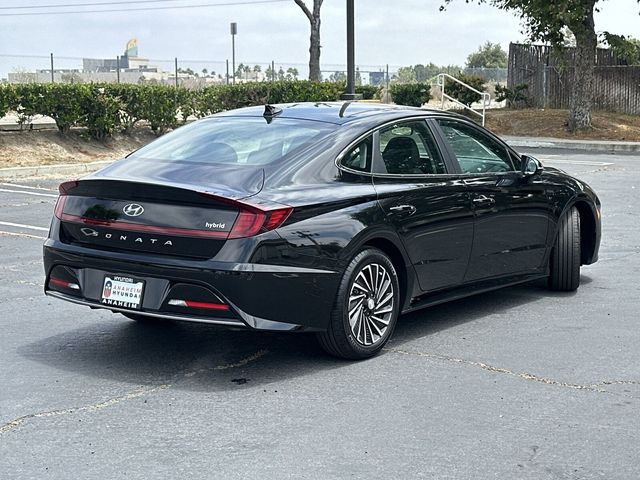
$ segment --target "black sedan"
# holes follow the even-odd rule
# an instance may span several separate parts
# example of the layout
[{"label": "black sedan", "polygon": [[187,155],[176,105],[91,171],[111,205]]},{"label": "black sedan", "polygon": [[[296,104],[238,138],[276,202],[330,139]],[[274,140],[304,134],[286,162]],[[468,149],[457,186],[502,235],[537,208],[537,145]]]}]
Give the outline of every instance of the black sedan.
[{"label": "black sedan", "polygon": [[94,308],[104,308],[139,321],[180,320],[261,330],[317,332],[321,345],[332,355],[354,359],[372,356],[386,344],[401,313],[509,285],[545,278],[552,290],[573,291],[580,285],[580,266],[596,262],[600,241],[600,200],[588,185],[555,168],[545,167],[532,156],[519,155],[496,136],[463,117],[445,112],[357,103],[309,103],[245,108],[214,115],[178,129],[82,180],[62,184],[44,254],[46,295]]}]

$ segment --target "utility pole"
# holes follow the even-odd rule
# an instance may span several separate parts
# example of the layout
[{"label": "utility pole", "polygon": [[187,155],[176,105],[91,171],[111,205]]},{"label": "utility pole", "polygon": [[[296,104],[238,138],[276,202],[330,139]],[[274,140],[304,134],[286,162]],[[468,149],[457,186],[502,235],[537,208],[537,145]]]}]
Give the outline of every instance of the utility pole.
[{"label": "utility pole", "polygon": [[174,67],[175,71],[175,87],[178,88],[178,60],[176,56],[174,61],[175,63]]},{"label": "utility pole", "polygon": [[54,56],[52,52],[50,55],[51,74],[51,83],[55,83],[54,74]]},{"label": "utility pole", "polygon": [[341,99],[346,100],[360,100],[364,96],[355,93],[355,5],[354,7],[355,0],[346,0],[347,35],[347,85],[346,92],[341,95]]},{"label": "utility pole", "polygon": [[117,56],[116,59],[116,64],[117,70],[116,68],[117,76],[117,82],[119,85],[120,81],[120,56]]},{"label": "utility pole", "polygon": [[227,58],[226,63],[226,84],[229,84],[229,61]]},{"label": "utility pole", "polygon": [[232,66],[233,84],[235,84],[235,74],[236,73],[235,66],[235,36],[237,33],[237,23],[233,21],[230,25],[230,31],[232,39]]}]

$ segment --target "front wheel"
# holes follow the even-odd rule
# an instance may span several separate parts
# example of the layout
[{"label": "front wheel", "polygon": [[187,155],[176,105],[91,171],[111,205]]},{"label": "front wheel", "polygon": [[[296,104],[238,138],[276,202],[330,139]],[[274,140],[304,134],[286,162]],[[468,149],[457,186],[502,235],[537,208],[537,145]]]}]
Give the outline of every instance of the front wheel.
[{"label": "front wheel", "polygon": [[561,217],[559,224],[558,232],[550,258],[550,273],[548,281],[549,289],[557,291],[574,291],[579,287],[580,281],[581,247],[580,216],[576,207],[573,207]]},{"label": "front wheel", "polygon": [[381,350],[390,337],[396,324],[400,309],[400,294],[397,273],[390,259],[380,250],[367,248],[356,255],[345,270],[327,331],[318,335],[320,344],[329,354],[346,359],[364,359],[375,355]]}]

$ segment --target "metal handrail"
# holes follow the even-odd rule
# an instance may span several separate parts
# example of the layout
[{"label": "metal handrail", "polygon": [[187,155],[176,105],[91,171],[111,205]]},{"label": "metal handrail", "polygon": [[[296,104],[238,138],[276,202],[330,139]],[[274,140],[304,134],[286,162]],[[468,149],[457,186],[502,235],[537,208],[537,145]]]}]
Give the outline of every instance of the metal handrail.
[{"label": "metal handrail", "polygon": [[[454,77],[445,73],[441,73],[437,75],[437,85],[440,87],[442,96],[441,109],[444,110],[445,100],[446,99],[481,117],[483,126],[485,125],[486,111],[487,106],[490,102],[491,98],[490,94],[486,92],[482,92]],[[464,104],[455,98],[445,93],[445,84],[447,78],[453,81],[480,95],[482,99],[482,112],[478,111]]]}]

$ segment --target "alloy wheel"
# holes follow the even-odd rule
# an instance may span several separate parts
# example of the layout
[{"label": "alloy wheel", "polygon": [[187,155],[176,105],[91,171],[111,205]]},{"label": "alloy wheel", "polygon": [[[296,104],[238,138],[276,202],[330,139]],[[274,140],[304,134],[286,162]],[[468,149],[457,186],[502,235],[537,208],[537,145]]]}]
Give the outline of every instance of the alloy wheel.
[{"label": "alloy wheel", "polygon": [[394,287],[389,273],[383,265],[376,263],[369,263],[362,268],[353,281],[349,294],[348,309],[348,314],[351,331],[358,343],[367,347],[375,344],[383,338],[388,328],[393,314],[394,302]]}]

